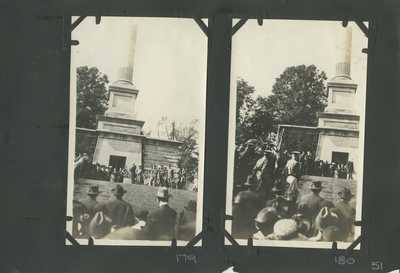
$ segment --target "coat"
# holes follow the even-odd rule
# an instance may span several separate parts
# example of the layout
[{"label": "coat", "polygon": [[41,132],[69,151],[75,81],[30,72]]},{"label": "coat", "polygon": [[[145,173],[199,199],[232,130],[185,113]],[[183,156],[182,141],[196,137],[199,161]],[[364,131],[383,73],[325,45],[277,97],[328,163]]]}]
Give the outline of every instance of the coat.
[{"label": "coat", "polygon": [[196,229],[196,215],[197,215],[195,211],[193,211],[185,209],[185,210],[180,213],[178,228],[177,237],[178,240],[182,240],[189,241],[195,237]]},{"label": "coat", "polygon": [[298,203],[303,202],[309,207],[314,214],[319,212],[320,208],[320,203],[326,200],[321,197],[317,194],[313,192],[310,193],[305,195],[304,195],[301,197]]},{"label": "coat", "polygon": [[93,198],[92,198],[89,196],[86,197],[78,200],[87,210],[89,215],[92,217],[93,217],[95,213],[94,208],[99,202],[98,202]]},{"label": "coat", "polygon": [[235,198],[238,197],[243,198],[248,200],[249,202],[248,204],[252,211],[253,210],[255,210],[251,213],[255,214],[254,218],[263,207],[264,209],[265,199],[257,193],[254,192],[250,190],[245,190],[247,191],[242,191],[237,194]]},{"label": "coat", "polygon": [[156,240],[172,240],[175,236],[175,225],[177,213],[174,209],[170,208],[168,204],[165,204],[149,213],[146,223],[145,227],[151,239]]},{"label": "coat", "polygon": [[356,214],[356,211],[354,207],[349,205],[348,203],[342,200],[342,201],[335,202],[334,204],[337,209],[340,210],[343,215],[344,219],[345,217],[344,221],[348,230],[352,231],[354,227],[354,223]]},{"label": "coat", "polygon": [[95,205],[94,209],[97,213],[97,211],[101,211],[111,219],[112,225],[117,225],[121,227],[136,225],[136,221],[132,205],[122,200],[116,199],[111,201],[106,203],[100,203]]}]

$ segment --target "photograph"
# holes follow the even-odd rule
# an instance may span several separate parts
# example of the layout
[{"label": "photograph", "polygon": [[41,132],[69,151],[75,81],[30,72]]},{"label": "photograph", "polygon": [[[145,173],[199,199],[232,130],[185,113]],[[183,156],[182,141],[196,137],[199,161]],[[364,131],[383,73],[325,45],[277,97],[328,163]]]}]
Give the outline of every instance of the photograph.
[{"label": "photograph", "polygon": [[[255,246],[310,248],[332,248],[332,242],[337,242],[338,249],[345,249],[361,235],[361,228],[354,225],[354,221],[361,219],[363,181],[365,105],[367,86],[367,55],[361,51],[368,48],[368,40],[357,24],[350,22],[344,26],[341,21],[266,20],[260,25],[254,20],[249,20],[232,36],[231,88],[229,125],[226,214],[233,216],[233,220],[226,220],[225,228],[240,245],[246,245],[251,237]],[[232,244],[226,239],[224,244]]]},{"label": "photograph", "polygon": [[[205,121],[207,48],[207,38],[194,19],[114,17],[103,17],[98,25],[94,17],[87,17],[72,31],[71,39],[80,43],[71,47],[70,114],[67,214],[74,219],[67,223],[67,230],[79,244],[87,245],[90,237],[94,239],[94,245],[161,246],[169,246],[174,238],[179,246],[184,246],[200,233],[202,228]],[[73,16],[72,21],[79,19]],[[201,240],[196,246],[201,246]]]}]

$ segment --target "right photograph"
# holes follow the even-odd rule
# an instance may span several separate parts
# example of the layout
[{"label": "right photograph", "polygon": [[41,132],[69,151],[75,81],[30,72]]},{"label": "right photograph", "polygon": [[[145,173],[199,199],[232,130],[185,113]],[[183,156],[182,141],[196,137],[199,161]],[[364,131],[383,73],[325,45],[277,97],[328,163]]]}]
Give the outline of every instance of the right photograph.
[{"label": "right photograph", "polygon": [[247,245],[249,237],[253,239],[254,245],[311,248],[331,248],[333,242],[338,242],[338,248],[346,248],[360,236],[362,230],[354,225],[354,221],[361,221],[364,149],[365,100],[367,89],[367,56],[368,40],[357,24],[350,22],[345,27],[338,21],[264,20],[261,27],[256,20],[250,20],[232,37],[232,48],[231,89],[226,214],[233,216],[233,220],[226,221],[225,228],[240,245]]}]

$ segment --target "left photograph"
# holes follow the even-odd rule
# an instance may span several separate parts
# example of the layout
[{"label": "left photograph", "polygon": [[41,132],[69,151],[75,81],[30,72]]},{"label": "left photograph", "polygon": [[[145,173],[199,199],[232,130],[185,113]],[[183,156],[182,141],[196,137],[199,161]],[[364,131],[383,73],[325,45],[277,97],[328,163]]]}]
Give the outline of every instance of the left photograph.
[{"label": "left photograph", "polygon": [[67,223],[67,230],[80,244],[87,245],[89,237],[93,238],[96,245],[168,246],[175,237],[178,245],[185,245],[202,230],[203,173],[205,121],[207,38],[193,19],[129,18],[113,17],[103,18],[97,26],[94,17],[88,17],[72,31],[72,40],[79,40],[79,45],[71,47],[71,72],[70,117],[67,215],[74,219]]}]

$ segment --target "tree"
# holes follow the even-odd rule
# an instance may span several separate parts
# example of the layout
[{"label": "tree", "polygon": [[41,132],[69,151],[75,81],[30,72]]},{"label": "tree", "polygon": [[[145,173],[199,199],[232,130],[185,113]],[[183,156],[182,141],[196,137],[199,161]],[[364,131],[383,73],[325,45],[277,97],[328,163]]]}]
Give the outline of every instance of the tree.
[{"label": "tree", "polygon": [[278,124],[286,124],[308,126],[316,126],[317,122],[316,113],[324,111],[327,99],[326,93],[325,82],[327,79],[325,72],[319,70],[313,65],[308,66],[300,65],[286,68],[276,81],[272,88],[272,95],[268,96],[266,103],[269,110],[274,119],[273,123],[276,130]]},{"label": "tree", "polygon": [[173,140],[183,142],[179,149],[179,160],[178,164],[179,168],[184,168],[189,176],[197,175],[198,171],[199,155],[198,145],[197,141],[199,137],[198,127],[199,123],[199,119],[194,119],[186,126],[181,124],[177,124],[175,120],[170,120],[164,116],[157,123],[157,128],[158,136],[166,136],[169,140]]},{"label": "tree", "polygon": [[236,143],[242,143],[246,141],[250,138],[253,138],[250,131],[251,123],[249,119],[254,106],[255,102],[252,97],[255,91],[254,87],[249,85],[246,81],[239,77],[236,82],[237,83],[236,104]]},{"label": "tree", "polygon": [[107,75],[102,74],[96,67],[88,68],[87,66],[77,67],[77,91],[76,114],[76,126],[84,128],[95,129],[96,127],[96,115],[103,115],[108,106],[108,96],[107,85],[109,81]]}]

